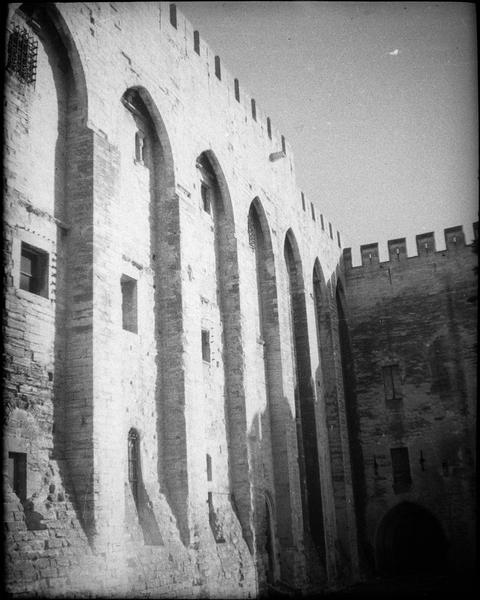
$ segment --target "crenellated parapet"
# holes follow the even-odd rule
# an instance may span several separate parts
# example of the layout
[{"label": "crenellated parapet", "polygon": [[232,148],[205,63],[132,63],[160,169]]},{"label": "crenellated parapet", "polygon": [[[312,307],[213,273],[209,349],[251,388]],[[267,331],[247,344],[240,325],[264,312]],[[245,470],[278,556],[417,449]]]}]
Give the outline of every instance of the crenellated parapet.
[{"label": "crenellated parapet", "polygon": [[[389,260],[381,262],[379,258],[379,247],[378,242],[360,245],[361,262],[360,266],[353,267],[352,262],[352,252],[350,247],[343,250],[343,262],[345,271],[369,268],[377,266],[390,266],[399,263],[404,263],[407,261],[423,259],[438,255],[447,257],[472,244],[466,244],[465,234],[463,230],[463,226],[455,226],[444,229],[445,245],[445,250],[437,251],[434,231],[416,235],[416,241],[417,255],[409,257],[406,244],[406,238],[389,239],[387,243]],[[474,239],[478,239],[478,222],[473,223]]]}]

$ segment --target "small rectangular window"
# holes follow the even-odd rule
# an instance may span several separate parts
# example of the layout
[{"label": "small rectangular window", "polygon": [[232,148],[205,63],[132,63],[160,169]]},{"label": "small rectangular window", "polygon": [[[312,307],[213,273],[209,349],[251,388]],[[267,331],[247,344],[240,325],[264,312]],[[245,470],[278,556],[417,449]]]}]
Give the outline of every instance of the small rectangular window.
[{"label": "small rectangular window", "polygon": [[239,103],[240,101],[240,92],[239,83],[238,79],[234,79],[234,88],[235,98]]},{"label": "small rectangular window", "polygon": [[329,223],[329,231],[331,239],[333,239],[333,231],[331,223]]},{"label": "small rectangular window", "polygon": [[251,107],[252,117],[255,122],[257,118],[256,109],[256,103],[255,99],[252,98],[251,101]]},{"label": "small rectangular window", "polygon": [[202,360],[209,363],[211,358],[210,347],[210,332],[207,330],[202,330],[201,334],[202,354]]},{"label": "small rectangular window", "polygon": [[324,222],[324,218],[322,214],[320,216],[321,222],[321,226],[322,230],[325,230]]},{"label": "small rectangular window", "polygon": [[47,252],[34,247],[22,242],[21,247],[20,282],[20,289],[24,290],[43,297],[48,298],[48,270],[49,256]]},{"label": "small rectangular window", "polygon": [[8,457],[8,479],[13,490],[21,502],[25,501],[27,497],[27,456],[25,453],[9,452]]},{"label": "small rectangular window", "polygon": [[272,132],[271,125],[271,121],[269,117],[267,117],[267,131],[269,139],[272,139]]},{"label": "small rectangular window", "polygon": [[175,28],[177,28],[177,12],[176,5],[174,4],[170,4],[170,21],[171,25]]},{"label": "small rectangular window", "polygon": [[301,193],[302,207],[303,211],[307,210],[306,209],[304,193],[302,191]]},{"label": "small rectangular window", "polygon": [[199,31],[195,30],[193,35],[194,43],[194,50],[199,56],[200,54],[200,36]]},{"label": "small rectangular window", "polygon": [[311,212],[312,218],[315,222],[316,219],[315,214],[315,209],[313,203],[311,203]]},{"label": "small rectangular window", "polygon": [[201,185],[201,194],[203,210],[209,214],[211,214],[211,189],[206,184],[202,182]]},{"label": "small rectangular window", "polygon": [[285,154],[286,152],[286,143],[285,138],[282,134],[281,139],[282,150]]},{"label": "small rectangular window", "polygon": [[409,490],[412,482],[410,470],[408,447],[401,447],[399,448],[391,448],[390,450],[392,463],[393,477],[393,486],[395,493],[401,493]]},{"label": "small rectangular window", "polygon": [[400,373],[399,365],[387,365],[382,368],[383,374],[385,397],[386,400],[398,400],[402,398],[401,384]]},{"label": "small rectangular window", "polygon": [[340,234],[337,230],[337,239],[338,247],[341,248],[341,241]]},{"label": "small rectangular window", "polygon": [[136,334],[138,330],[137,323],[137,281],[134,279],[126,275],[122,275],[121,280],[122,308],[122,326],[124,330],[129,331]]}]

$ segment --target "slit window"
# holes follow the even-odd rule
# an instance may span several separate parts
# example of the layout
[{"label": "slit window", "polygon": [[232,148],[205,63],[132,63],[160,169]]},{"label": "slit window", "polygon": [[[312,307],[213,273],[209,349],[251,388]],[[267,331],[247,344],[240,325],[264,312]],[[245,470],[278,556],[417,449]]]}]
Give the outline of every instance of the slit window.
[{"label": "slit window", "polygon": [[340,234],[337,230],[337,239],[338,247],[341,248],[341,241]]},{"label": "slit window", "polygon": [[121,280],[122,308],[122,326],[124,330],[134,333],[138,333],[137,316],[137,281],[134,279],[126,275],[122,275]]},{"label": "slit window", "polygon": [[34,247],[22,242],[21,247],[20,276],[20,289],[24,290],[43,297],[48,298],[48,270],[49,256],[47,252]]},{"label": "slit window", "polygon": [[195,30],[193,35],[194,45],[194,50],[199,56],[200,54],[200,36],[199,31]]},{"label": "slit window", "polygon": [[210,345],[210,330],[202,330],[201,335],[202,358],[204,362],[210,363],[211,358]]},{"label": "slit window", "polygon": [[128,435],[128,478],[135,504],[138,505],[138,501],[139,465],[139,442],[138,433],[132,429]]},{"label": "slit window", "polygon": [[391,448],[390,451],[392,463],[393,479],[393,485],[395,493],[401,493],[407,491],[410,487],[412,482],[410,469],[408,447],[401,447],[399,448]]},{"label": "slit window", "polygon": [[202,181],[201,186],[201,195],[203,210],[209,214],[211,214],[211,188],[204,183]]},{"label": "slit window", "polygon": [[221,65],[220,58],[219,56],[215,56],[215,74],[218,79],[221,80]]},{"label": "slit window", "polygon": [[313,203],[311,203],[311,212],[312,218],[315,222],[316,219],[315,214],[315,209]]},{"label": "slit window", "polygon": [[286,155],[286,143],[285,138],[282,134],[281,139],[282,150]]},{"label": "slit window", "polygon": [[305,197],[303,192],[301,192],[302,208],[304,212],[306,209],[305,201]]},{"label": "slit window", "polygon": [[385,397],[386,400],[398,400],[402,398],[401,387],[400,372],[399,365],[387,365],[382,368],[383,374]]},{"label": "slit window", "polygon": [[8,476],[11,487],[21,502],[25,501],[27,497],[27,453],[9,452],[8,459]]},{"label": "slit window", "polygon": [[212,481],[212,460],[210,454],[206,454],[206,463],[207,477],[207,481],[210,482]]},{"label": "slit window", "polygon": [[329,233],[332,240],[333,238],[333,231],[331,223],[329,223]]},{"label": "slit window", "polygon": [[269,139],[272,139],[271,119],[268,117],[267,117],[267,131]]},{"label": "slit window", "polygon": [[325,230],[324,219],[323,215],[321,213],[320,217],[321,221],[321,226],[322,230]]},{"label": "slit window", "polygon": [[7,52],[8,56],[7,63],[7,70],[16,75],[21,82],[28,84],[35,83],[36,79],[37,63],[38,42],[29,34],[27,30],[15,25],[9,36]]},{"label": "slit window", "polygon": [[234,79],[234,88],[235,98],[239,103],[240,101],[240,92],[239,81],[238,79]]},{"label": "slit window", "polygon": [[257,120],[256,107],[256,103],[255,99],[252,98],[251,101],[251,107],[252,117],[255,122]]},{"label": "slit window", "polygon": [[177,12],[176,5],[174,4],[170,4],[170,21],[171,25],[175,28],[177,28]]}]

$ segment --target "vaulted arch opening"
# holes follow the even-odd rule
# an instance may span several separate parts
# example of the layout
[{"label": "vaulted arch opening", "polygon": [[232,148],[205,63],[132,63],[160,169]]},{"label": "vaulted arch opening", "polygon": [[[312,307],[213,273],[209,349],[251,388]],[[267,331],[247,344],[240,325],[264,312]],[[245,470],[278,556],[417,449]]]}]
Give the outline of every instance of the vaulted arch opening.
[{"label": "vaulted arch opening", "polygon": [[432,513],[418,504],[407,502],[402,502],[391,509],[383,518],[378,528],[376,538],[376,556],[377,568],[381,573],[389,575],[407,575],[415,573],[444,573],[447,566],[447,556],[448,544],[440,523]]},{"label": "vaulted arch opening", "polygon": [[295,390],[295,401],[298,449],[304,523],[305,530],[309,533],[320,556],[324,555],[324,534],[317,437],[316,420],[312,379],[304,282],[299,251],[293,232],[289,230],[286,235],[284,247],[284,257],[288,274],[288,293],[290,313],[291,341]]}]

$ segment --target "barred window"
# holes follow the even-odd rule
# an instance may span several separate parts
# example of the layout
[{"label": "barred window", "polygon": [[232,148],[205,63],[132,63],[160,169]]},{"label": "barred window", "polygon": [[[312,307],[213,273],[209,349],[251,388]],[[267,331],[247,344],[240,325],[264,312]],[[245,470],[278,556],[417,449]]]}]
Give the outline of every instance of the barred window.
[{"label": "barred window", "polygon": [[23,82],[28,84],[35,83],[36,79],[37,61],[38,42],[29,34],[27,30],[16,25],[10,33],[8,44],[8,53],[7,70],[14,74]]}]

